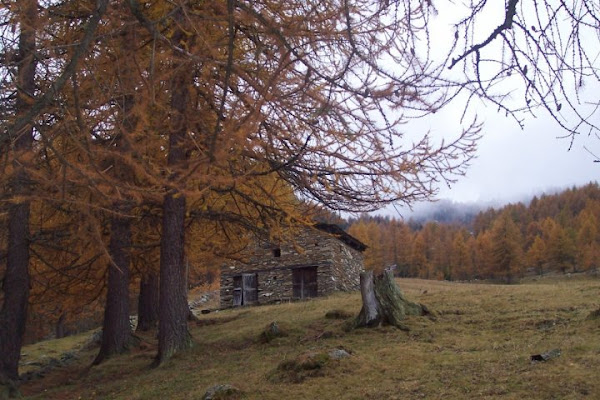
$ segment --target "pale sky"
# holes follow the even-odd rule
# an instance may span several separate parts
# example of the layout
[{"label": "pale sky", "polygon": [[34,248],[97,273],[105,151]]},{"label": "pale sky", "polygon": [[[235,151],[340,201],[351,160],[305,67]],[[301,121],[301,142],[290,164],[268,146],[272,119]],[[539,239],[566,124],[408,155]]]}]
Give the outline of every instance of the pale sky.
[{"label": "pale sky", "polygon": [[[585,145],[596,154],[600,153],[600,140],[594,137],[577,137],[570,151],[568,151],[570,141],[556,137],[564,134],[556,124],[547,118],[528,119],[523,130],[513,121],[483,107],[478,110],[478,115],[486,122],[483,128],[476,159],[472,161],[467,173],[449,188],[442,184],[437,199],[445,199],[464,204],[478,203],[483,206],[499,206],[505,204],[529,200],[535,195],[550,193],[574,186],[581,186],[594,181],[600,182],[600,163],[594,163],[594,158],[582,147]],[[461,114],[452,108],[443,113],[448,115],[440,120],[429,119],[420,123],[414,127],[424,131],[430,129],[432,135],[443,134],[447,137],[452,137],[448,133],[460,129],[460,123],[447,116]],[[400,218],[407,218],[413,215],[406,207],[391,205],[375,213]],[[413,204],[414,209],[417,214],[429,209],[428,202]]]},{"label": "pale sky", "polygon": [[[539,194],[546,190],[559,189],[575,185],[580,186],[593,181],[600,180],[600,164],[593,162],[594,158],[584,149],[584,145],[596,153],[600,152],[600,141],[593,137],[577,137],[569,152],[569,139],[558,139],[564,133],[555,123],[547,118],[528,119],[523,130],[512,120],[483,109],[479,113],[484,119],[483,137],[480,141],[477,157],[469,168],[466,175],[450,188],[443,187],[438,197],[450,199],[459,202],[509,201]],[[431,126],[433,134],[437,127]]]},{"label": "pale sky", "polygon": [[[538,111],[536,117],[523,114],[525,126],[522,130],[515,121],[498,113],[495,106],[479,103],[470,108],[485,124],[476,157],[466,175],[450,188],[442,186],[438,198],[464,202],[508,201],[527,198],[545,191],[583,185],[592,181],[600,181],[600,163],[594,163],[594,158],[585,150],[585,146],[600,157],[600,139],[595,136],[589,137],[581,135],[576,138],[569,152],[570,140],[557,138],[566,134],[544,111]],[[459,101],[437,114],[406,128],[424,132],[430,129],[432,136],[455,137],[461,126],[460,118],[463,103]],[[435,53],[446,54],[448,41],[443,38],[452,36],[454,28],[448,28],[449,24],[457,21],[460,9],[456,3],[441,3],[442,8],[433,25],[432,35]],[[479,33],[484,38],[502,22],[504,1],[492,2]],[[580,99],[584,105],[582,109],[596,111],[592,121],[600,125],[600,115],[589,103],[597,103],[600,81],[586,80],[587,86],[580,90]],[[598,39],[597,34],[590,37],[589,45],[598,50]],[[564,123],[573,126],[567,112],[560,113]],[[467,7],[462,14],[470,12]],[[494,4],[499,8],[493,9]]]}]

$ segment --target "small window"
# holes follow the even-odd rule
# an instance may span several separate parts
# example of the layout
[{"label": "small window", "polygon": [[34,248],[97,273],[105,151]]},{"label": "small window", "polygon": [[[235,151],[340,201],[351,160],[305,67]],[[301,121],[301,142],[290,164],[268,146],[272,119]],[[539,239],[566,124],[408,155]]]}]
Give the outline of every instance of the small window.
[{"label": "small window", "polygon": [[275,257],[281,257],[281,250],[280,248],[276,248],[272,250],[274,258]]}]

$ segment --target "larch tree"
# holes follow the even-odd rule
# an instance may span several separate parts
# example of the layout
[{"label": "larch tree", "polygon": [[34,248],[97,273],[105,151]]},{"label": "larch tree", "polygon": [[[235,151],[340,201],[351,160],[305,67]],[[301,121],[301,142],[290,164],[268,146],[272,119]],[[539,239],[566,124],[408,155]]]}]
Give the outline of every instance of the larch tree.
[{"label": "larch tree", "polygon": [[411,246],[411,231],[407,224],[397,220],[393,220],[396,226],[395,234],[394,255],[395,263],[397,267],[397,274],[404,277],[408,275],[410,268]]},{"label": "larch tree", "polygon": [[521,247],[521,236],[520,231],[508,212],[503,212],[495,221],[490,232],[491,238],[491,251],[492,273],[495,278],[500,279],[508,283],[513,283],[515,279],[521,275],[523,263],[523,251]]},{"label": "larch tree", "polygon": [[600,235],[598,227],[598,219],[589,211],[586,209],[582,212],[581,212],[578,218],[581,222],[577,233],[577,263],[579,268],[585,271],[593,270],[600,266]]},{"label": "larch tree", "polygon": [[549,259],[548,260],[552,268],[559,270],[565,274],[571,266],[574,271],[576,268],[574,264],[576,247],[573,239],[566,229],[556,222],[549,234],[547,245]]},{"label": "larch tree", "polygon": [[[427,136],[409,138],[401,129],[405,117],[394,110],[434,111],[445,102],[442,94],[425,99],[435,85],[424,64],[411,54],[407,38],[420,29],[410,18],[428,12],[422,8],[403,8],[404,14],[397,14],[393,6],[362,3],[311,2],[300,4],[269,2],[252,5],[231,0],[226,2],[205,3],[129,2],[132,13],[147,31],[147,42],[156,47],[155,74],[170,83],[167,93],[168,148],[164,200],[160,282],[159,363],[191,344],[184,319],[185,289],[182,247],[186,200],[203,204],[206,193],[215,193],[238,205],[234,213],[226,213],[221,209],[197,210],[209,218],[211,213],[260,227],[303,220],[297,204],[275,196],[265,177],[269,176],[291,187],[299,201],[314,201],[334,210],[351,211],[370,211],[393,201],[410,202],[431,197],[439,179],[451,181],[463,172],[474,151],[480,127],[472,124],[446,143],[436,142]],[[382,62],[387,55],[395,65]]]},{"label": "larch tree", "polygon": [[411,276],[418,276],[427,279],[434,279],[435,277],[432,270],[430,261],[427,256],[427,243],[423,232],[419,232],[414,237],[411,248],[412,248],[411,255]]},{"label": "larch tree", "polygon": [[527,251],[526,256],[527,265],[534,268],[539,275],[543,275],[545,267],[548,262],[548,250],[545,242],[540,235],[534,237],[535,238],[533,242]]},{"label": "larch tree", "polygon": [[[136,204],[132,196],[123,186],[136,184],[133,166],[123,160],[131,155],[132,137],[136,130],[139,117],[135,107],[137,99],[136,92],[140,80],[134,57],[137,44],[134,20],[130,15],[130,21],[119,19],[117,39],[111,43],[113,47],[106,51],[111,56],[104,60],[113,64],[115,85],[114,98],[110,101],[116,110],[114,121],[114,132],[107,144],[115,154],[110,160],[110,174],[113,179],[126,184],[115,185],[116,190],[112,197],[110,222],[109,261],[105,312],[104,316],[101,347],[93,364],[98,364],[111,355],[126,352],[135,341],[131,331],[130,320],[129,291],[131,270],[133,209]],[[115,11],[128,15],[126,7],[115,7]]]},{"label": "larch tree", "polygon": [[450,258],[450,267],[447,279],[469,279],[473,274],[472,256],[471,255],[465,237],[468,237],[466,232],[462,231],[459,231],[454,233],[454,237],[452,244]]},{"label": "larch tree", "polygon": [[[184,261],[184,240],[186,209],[186,197],[177,186],[167,187],[167,192],[164,198],[163,209],[160,266],[159,317],[159,346],[156,362],[161,363],[168,359],[175,353],[191,346],[191,337],[188,331],[187,324],[189,310],[187,301],[186,272]],[[167,162],[167,166],[178,170],[187,158],[184,144],[187,140],[189,129],[186,116],[191,100],[188,87],[193,84],[193,71],[179,52],[173,51],[173,75],[170,82],[172,116],[170,120]],[[174,42],[188,48],[191,38],[186,31],[192,28],[186,25],[187,19],[181,9],[175,13],[178,24],[173,35]],[[174,170],[169,178],[173,181],[179,178]]]},{"label": "larch tree", "polygon": [[[9,173],[10,197],[8,212],[8,227],[6,269],[2,282],[4,296],[0,316],[0,391],[0,396],[5,397],[17,395],[16,383],[18,379],[18,367],[25,328],[29,295],[29,247],[30,235],[29,226],[30,204],[28,197],[29,193],[29,173],[23,164],[30,164],[34,132],[31,123],[20,128],[9,132],[11,145],[2,145],[3,152],[12,152],[12,169]],[[38,3],[34,0],[28,0],[20,3],[15,12],[15,20],[10,22],[19,30],[16,66],[16,76],[14,88],[16,95],[14,106],[15,117],[21,118],[28,113],[36,94],[36,32],[38,13]],[[2,394],[7,391],[7,395]]]},{"label": "larch tree", "polygon": [[2,120],[3,126],[0,141],[4,155],[12,165],[3,171],[3,178],[10,182],[10,192],[3,199],[9,206],[7,250],[7,259],[2,288],[4,293],[2,308],[0,312],[0,352],[3,356],[0,362],[0,389],[10,396],[18,394],[15,385],[18,375],[18,365],[27,315],[27,305],[29,294],[29,270],[31,234],[29,228],[31,198],[42,192],[37,186],[38,182],[33,175],[43,146],[38,146],[43,135],[43,127],[48,121],[40,117],[54,101],[74,73],[82,56],[86,53],[99,22],[107,8],[108,0],[98,0],[87,14],[88,18],[84,23],[80,38],[72,48],[66,61],[48,67],[52,60],[42,69],[45,73],[44,80],[38,76],[36,67],[43,61],[49,61],[39,55],[50,53],[48,49],[36,43],[42,36],[39,29],[48,25],[47,20],[39,16],[48,17],[49,13],[40,12],[41,8],[37,1],[6,2],[2,15],[6,20],[3,26],[2,43],[3,67],[2,94],[7,103],[13,103],[14,107],[3,108]]}]

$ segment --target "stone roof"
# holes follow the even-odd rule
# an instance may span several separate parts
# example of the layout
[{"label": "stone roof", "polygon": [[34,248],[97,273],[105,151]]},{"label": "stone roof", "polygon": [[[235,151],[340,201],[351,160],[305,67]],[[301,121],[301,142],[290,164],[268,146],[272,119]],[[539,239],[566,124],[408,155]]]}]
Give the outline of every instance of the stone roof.
[{"label": "stone roof", "polygon": [[317,229],[327,233],[331,234],[344,243],[358,251],[364,251],[368,246],[349,234],[339,226],[334,224],[322,223],[318,223],[313,226]]}]

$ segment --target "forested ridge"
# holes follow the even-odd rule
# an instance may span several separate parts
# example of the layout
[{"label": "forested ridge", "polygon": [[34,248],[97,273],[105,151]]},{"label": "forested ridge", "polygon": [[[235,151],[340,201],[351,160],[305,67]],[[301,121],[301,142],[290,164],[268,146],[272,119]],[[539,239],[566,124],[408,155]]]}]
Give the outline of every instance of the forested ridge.
[{"label": "forested ridge", "polygon": [[367,268],[379,269],[394,265],[399,276],[454,280],[491,279],[510,283],[527,274],[543,274],[552,271],[566,273],[596,270],[600,264],[600,186],[596,182],[580,187],[574,187],[556,194],[535,196],[528,204],[520,202],[480,212],[470,221],[463,223],[452,223],[403,221],[395,218],[363,215],[359,218],[348,221],[348,231],[370,247],[364,255]]}]

